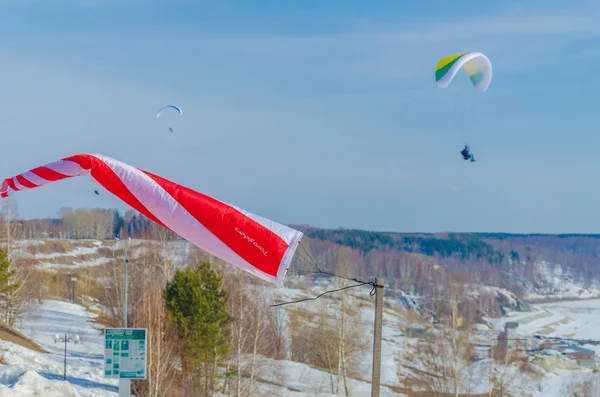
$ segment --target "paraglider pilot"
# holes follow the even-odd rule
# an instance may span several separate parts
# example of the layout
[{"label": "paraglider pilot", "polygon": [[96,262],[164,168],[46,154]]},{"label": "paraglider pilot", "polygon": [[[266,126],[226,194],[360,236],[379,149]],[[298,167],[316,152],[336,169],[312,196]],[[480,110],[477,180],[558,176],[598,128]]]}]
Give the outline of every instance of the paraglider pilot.
[{"label": "paraglider pilot", "polygon": [[465,147],[461,152],[462,155],[465,160],[468,160],[469,158],[469,150],[468,145],[465,145]]},{"label": "paraglider pilot", "polygon": [[469,149],[468,145],[465,145],[465,147],[461,152],[462,155],[464,160],[469,160],[472,162],[476,161],[475,160],[473,154],[469,153]]}]

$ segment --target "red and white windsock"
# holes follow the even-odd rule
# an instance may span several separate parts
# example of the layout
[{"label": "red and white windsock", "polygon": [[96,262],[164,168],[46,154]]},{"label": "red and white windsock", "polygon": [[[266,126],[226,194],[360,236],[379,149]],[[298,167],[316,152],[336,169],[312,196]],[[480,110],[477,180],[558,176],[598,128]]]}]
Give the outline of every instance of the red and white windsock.
[{"label": "red and white windsock", "polygon": [[153,174],[100,154],[80,154],[67,157],[4,180],[0,189],[0,196],[5,199],[10,192],[34,188],[49,183],[72,177],[88,174],[98,183],[145,216],[182,237],[202,249],[266,281],[281,284],[291,262],[303,234],[299,231],[225,203]]}]

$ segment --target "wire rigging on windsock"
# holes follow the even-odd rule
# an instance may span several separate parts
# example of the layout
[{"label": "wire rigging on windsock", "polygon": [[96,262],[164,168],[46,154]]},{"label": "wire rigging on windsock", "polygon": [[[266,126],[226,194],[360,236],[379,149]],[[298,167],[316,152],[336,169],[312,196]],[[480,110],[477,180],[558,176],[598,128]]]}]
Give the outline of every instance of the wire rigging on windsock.
[{"label": "wire rigging on windsock", "polygon": [[365,281],[353,278],[337,275],[333,273],[324,271],[321,269],[305,247],[300,242],[299,248],[304,251],[310,260],[303,256],[301,252],[296,253],[298,257],[306,261],[310,265],[317,269],[317,271],[296,271],[291,273],[299,275],[314,274],[322,274],[346,280],[357,282],[359,284],[356,284],[324,292],[315,297],[302,299],[294,301],[290,301],[277,304],[270,305],[270,307],[276,307],[303,302],[306,301],[316,300],[325,295],[330,293],[339,292],[347,289],[359,287],[366,285],[372,286],[372,289],[369,294],[370,296],[374,296],[376,292],[376,288],[382,288],[384,286],[378,285],[376,281]]},{"label": "wire rigging on windsock", "polygon": [[320,297],[330,293],[337,292],[348,289],[358,287],[365,285],[372,284],[371,282],[364,282],[362,283],[353,285],[333,290],[330,290],[326,291],[315,297],[310,298],[306,298],[295,301],[284,302],[282,303],[271,305],[271,307],[275,307],[282,306],[290,304],[299,303],[304,301],[315,300],[319,299]]}]

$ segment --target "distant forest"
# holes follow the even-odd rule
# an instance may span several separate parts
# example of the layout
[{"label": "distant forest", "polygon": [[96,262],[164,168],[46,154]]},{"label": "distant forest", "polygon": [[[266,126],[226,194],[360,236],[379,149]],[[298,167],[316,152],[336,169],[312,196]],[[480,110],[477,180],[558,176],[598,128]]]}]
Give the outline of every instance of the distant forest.
[{"label": "distant forest", "polygon": [[[558,235],[494,233],[409,233],[379,232],[351,229],[324,229],[301,225],[290,225],[306,233],[291,269],[301,271],[315,270],[308,262],[315,260],[320,267],[344,276],[367,278],[382,277],[392,280],[396,288],[423,294],[435,294],[439,287],[455,281],[463,283],[484,284],[502,287],[521,295],[526,291],[536,288],[536,264],[545,261],[552,266],[561,265],[565,273],[575,281],[587,285],[595,281],[600,271],[600,234],[564,234]],[[160,229],[163,237],[177,239],[176,235],[166,232],[144,216],[132,210],[122,214],[118,210],[104,209],[91,210],[64,208],[59,218],[20,221],[23,238],[42,238],[41,234],[49,237],[71,239],[101,239],[150,237]]]},{"label": "distant forest", "polygon": [[597,280],[600,269],[600,234],[563,234],[559,235],[492,233],[437,233],[433,234],[413,233],[375,232],[351,229],[323,229],[306,226],[293,226],[303,231],[310,240],[309,246],[323,263],[329,263],[334,269],[347,275],[358,274],[363,277],[370,276],[380,276],[395,279],[404,289],[411,285],[421,293],[432,292],[438,285],[457,280],[465,283],[484,284],[502,287],[521,295],[527,290],[533,290],[537,287],[536,264],[546,262],[550,268],[560,265],[567,277],[586,286]]}]

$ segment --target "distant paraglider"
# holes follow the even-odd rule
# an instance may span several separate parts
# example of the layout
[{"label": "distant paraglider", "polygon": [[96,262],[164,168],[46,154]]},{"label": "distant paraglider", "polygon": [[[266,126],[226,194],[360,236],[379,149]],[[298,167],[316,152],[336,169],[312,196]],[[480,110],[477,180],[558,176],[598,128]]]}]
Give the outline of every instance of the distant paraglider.
[{"label": "distant paraglider", "polygon": [[[435,75],[436,83],[439,88],[448,88],[461,68],[464,70],[470,79],[476,91],[480,92],[484,92],[489,88],[492,78],[492,66],[491,62],[487,56],[479,52],[466,52],[445,57],[440,60],[436,66]],[[465,144],[465,148],[461,152],[464,160],[470,160],[470,162],[475,162],[475,158],[470,151],[469,146]]]},{"label": "distant paraglider", "polygon": [[436,83],[439,88],[447,88],[452,82],[461,67],[465,70],[477,92],[485,92],[491,83],[492,77],[492,65],[490,60],[483,54],[479,52],[468,52],[445,57],[438,62],[435,73]]},{"label": "distant paraglider", "polygon": [[[160,117],[161,113],[165,110],[170,108],[175,110],[180,114],[178,115],[182,115],[182,110],[180,107],[173,105],[168,105],[161,108],[157,111],[156,116],[157,118]],[[170,132],[173,132],[173,128],[171,127],[169,127]]]},{"label": "distant paraglider", "polygon": [[98,191],[99,190],[94,190],[94,192],[96,195],[100,195]]}]

